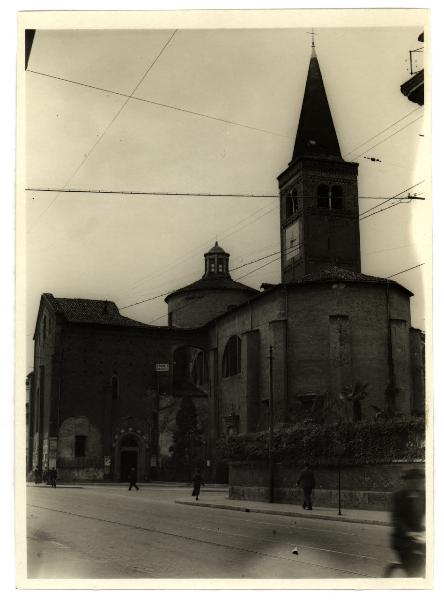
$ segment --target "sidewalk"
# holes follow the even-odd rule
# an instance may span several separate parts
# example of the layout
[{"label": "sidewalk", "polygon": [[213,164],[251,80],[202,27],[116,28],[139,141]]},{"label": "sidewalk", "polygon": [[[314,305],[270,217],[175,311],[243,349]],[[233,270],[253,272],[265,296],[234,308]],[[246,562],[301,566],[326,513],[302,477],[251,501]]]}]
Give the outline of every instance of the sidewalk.
[{"label": "sidewalk", "polygon": [[[72,481],[57,481],[57,488],[77,488],[81,489],[91,487],[120,487],[127,488],[129,484],[126,482],[116,482]],[[165,489],[178,490],[192,490],[193,486],[191,483],[165,482],[138,482],[137,485],[143,488]],[[223,494],[228,494],[228,487],[220,484],[206,484],[205,489],[206,492]],[[51,488],[51,486],[45,483],[36,484],[29,481],[25,484],[29,487],[40,487]]]},{"label": "sidewalk", "polygon": [[[292,504],[284,504],[237,500],[230,500],[227,496],[221,495],[216,499],[205,499],[204,501],[186,500],[175,500],[175,503],[192,506],[248,512],[311,519],[317,519],[333,521],[340,521],[344,522],[387,526],[391,526],[391,515],[388,511],[384,511],[353,509],[342,509],[342,515],[338,515],[338,508],[316,507],[311,511],[303,510],[301,506]],[[206,490],[204,490],[202,495],[206,495]]]}]

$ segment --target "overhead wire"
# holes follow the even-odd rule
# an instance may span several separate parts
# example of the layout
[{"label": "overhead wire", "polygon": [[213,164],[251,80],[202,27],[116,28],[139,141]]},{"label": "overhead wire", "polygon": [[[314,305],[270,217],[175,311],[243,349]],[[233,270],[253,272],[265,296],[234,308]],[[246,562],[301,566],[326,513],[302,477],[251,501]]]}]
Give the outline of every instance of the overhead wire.
[{"label": "overhead wire", "polygon": [[402,131],[422,118],[422,116],[419,116],[419,117],[410,122],[404,126],[400,128],[382,140],[381,140],[372,146],[368,148],[367,148],[361,153],[353,158],[353,160],[356,160],[361,157],[368,152],[376,147],[392,138],[395,134],[396,135]]},{"label": "overhead wire", "polygon": [[391,200],[395,199],[399,199],[399,196],[422,184],[426,180],[422,180],[403,190],[397,194],[393,196],[389,197],[382,202],[367,210],[360,213],[360,217],[372,211],[380,206],[381,206]]},{"label": "overhead wire", "polygon": [[[280,256],[252,270],[240,277],[234,280],[238,281],[243,278],[279,260],[280,260]],[[424,265],[426,263],[423,263],[410,267],[394,274],[386,276],[386,278],[390,278],[399,275],[417,268]],[[201,299],[196,299],[178,308],[174,311],[176,312],[188,308],[194,303],[199,301]],[[168,312],[163,314],[148,322],[149,325],[161,319],[168,316]],[[294,251],[303,244],[299,242],[297,245],[287,250],[289,252]]]},{"label": "overhead wire", "polygon": [[386,276],[387,278],[391,278],[395,276],[399,275],[417,268],[422,266],[426,264],[427,263],[421,263],[414,266],[403,270],[394,274]]},{"label": "overhead wire", "polygon": [[[201,192],[176,192],[154,191],[136,191],[114,190],[104,190],[80,188],[75,189],[57,188],[31,188],[25,188],[25,191],[42,192],[80,193],[85,194],[126,195],[159,196],[199,197],[242,198],[281,198],[280,194],[236,193],[223,193]],[[358,196],[357,199],[390,199],[393,197],[383,196]],[[301,199],[308,198],[312,198],[312,196],[300,196]]]},{"label": "overhead wire", "polygon": [[[277,208],[277,207],[268,208],[272,202],[266,206],[262,207],[246,217],[224,230],[221,235],[218,235],[218,241],[222,241],[256,222]],[[162,274],[183,263],[195,256],[199,255],[202,251],[192,251],[192,252],[168,264],[155,274],[147,275],[135,282],[134,287],[150,278],[154,278],[158,276],[158,273]],[[199,245],[200,249],[214,242],[214,237],[206,242]],[[257,214],[260,212],[266,210],[261,214]],[[234,227],[234,231],[229,231]],[[255,218],[252,218],[256,215],[259,215]],[[245,220],[246,222],[242,224]]]},{"label": "overhead wire", "polygon": [[[251,261],[230,269],[230,272],[243,268],[246,266],[259,262],[277,254],[281,255],[281,250],[277,251],[269,254]],[[278,256],[264,265],[262,265],[252,270],[238,278],[234,280],[238,281],[259,270],[279,260],[280,260],[281,256]],[[164,296],[168,293],[172,293],[170,290],[169,292],[138,302],[122,308],[122,309],[131,307],[144,302]],[[378,213],[393,207],[403,202],[400,201],[392,205],[374,213],[370,214],[362,218],[367,218],[373,216]],[[287,250],[289,252],[296,250],[301,244],[297,244],[297,245]],[[391,275],[387,277],[391,277],[404,272],[403,270],[402,272]],[[423,263],[416,266],[421,266]],[[410,268],[405,271],[411,270]]]},{"label": "overhead wire", "polygon": [[[172,40],[178,29],[175,29],[157,55],[145,71],[143,75],[138,82],[131,93],[113,117],[101,134],[95,141],[90,149],[84,156],[82,160],[74,172],[68,179],[63,187],[65,188],[79,171],[88,159],[91,154],[104,137],[109,129],[119,116],[127,105],[133,95],[142,83]],[[61,192],[58,192],[57,194],[47,207],[40,214],[36,219],[34,226],[47,211],[51,208],[58,198]],[[31,226],[30,231],[34,228]],[[31,72],[30,70],[26,72]]]},{"label": "overhead wire", "polygon": [[[425,181],[423,180],[403,190],[397,194],[388,198],[387,200],[395,199],[399,201],[394,204],[384,208],[379,211],[371,212],[374,209],[369,209],[368,211],[364,211],[363,215],[366,213],[372,213],[365,216],[360,215],[360,220],[371,217],[378,213],[403,203],[404,197],[399,198],[400,194],[402,194],[419,185]],[[230,269],[230,273],[231,272],[235,271],[251,264],[254,264],[272,256],[276,255],[281,253],[281,250],[277,250],[277,251],[242,264]],[[171,290],[166,292],[137,302],[120,308],[121,310],[135,306],[151,300],[159,298],[171,293]],[[241,276],[239,279],[241,279],[273,262],[280,259],[280,256],[275,259],[264,265],[252,271]],[[258,218],[261,218],[270,212],[275,209],[274,207],[262,215]],[[145,280],[147,278],[150,276],[146,276]],[[376,206],[384,204],[382,203]],[[243,228],[249,225],[247,224]],[[237,233],[235,231],[231,233]]]},{"label": "overhead wire", "polygon": [[62,81],[72,84],[97,90],[120,96],[125,97],[129,100],[133,100],[185,113],[228,124],[233,125],[283,138],[288,138],[291,136],[265,129],[218,117],[172,105],[144,98],[127,94],[104,88],[49,74],[33,70],[28,69],[27,72]]},{"label": "overhead wire", "polygon": [[356,146],[351,150],[344,154],[344,157],[348,156],[353,153],[361,147],[372,141],[405,119],[420,109],[419,106],[414,109],[396,121],[392,123],[388,126],[373,136]]}]

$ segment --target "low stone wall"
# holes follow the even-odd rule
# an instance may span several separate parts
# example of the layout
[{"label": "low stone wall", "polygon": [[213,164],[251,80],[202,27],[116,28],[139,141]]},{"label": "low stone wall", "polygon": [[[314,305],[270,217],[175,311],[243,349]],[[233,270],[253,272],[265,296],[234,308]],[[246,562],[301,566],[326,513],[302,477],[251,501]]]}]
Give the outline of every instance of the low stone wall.
[{"label": "low stone wall", "polygon": [[66,467],[57,469],[58,479],[59,482],[73,482],[104,481],[104,469],[95,467],[73,468]]},{"label": "low stone wall", "polygon": [[[381,465],[343,466],[341,470],[341,505],[345,508],[356,508],[372,510],[386,510],[390,509],[391,494],[400,484],[402,473],[411,468],[424,468],[423,463],[393,463]],[[269,502],[269,494],[268,467],[267,463],[253,462],[243,462],[241,463],[230,463],[229,480],[229,497],[233,499],[261,501]],[[302,490],[296,486],[302,466],[297,465],[293,467],[282,464],[276,464],[274,472],[274,501],[283,503],[296,504],[302,504],[303,496]],[[314,469],[316,481],[316,487],[313,493],[314,504],[319,506],[334,507],[338,506],[338,471],[336,467],[320,467]]]}]

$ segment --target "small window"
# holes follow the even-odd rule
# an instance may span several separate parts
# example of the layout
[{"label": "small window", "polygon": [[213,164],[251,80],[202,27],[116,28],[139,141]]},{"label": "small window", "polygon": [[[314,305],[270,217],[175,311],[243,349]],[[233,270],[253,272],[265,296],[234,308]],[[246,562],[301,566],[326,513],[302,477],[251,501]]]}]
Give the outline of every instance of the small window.
[{"label": "small window", "polygon": [[86,455],[86,444],[87,436],[81,435],[76,435],[75,438],[75,457],[85,457]]},{"label": "small window", "polygon": [[224,264],[220,263],[218,265],[218,273],[223,273],[223,265]]},{"label": "small window", "polygon": [[318,207],[321,208],[329,208],[329,187],[326,185],[322,184],[318,186],[317,193]]},{"label": "small window", "polygon": [[210,272],[213,273],[215,272],[215,263],[214,259],[211,259],[210,262]]},{"label": "small window", "polygon": [[241,339],[237,336],[232,336],[228,341],[224,351],[223,359],[222,370],[223,377],[228,377],[237,374],[241,372]]},{"label": "small window", "polygon": [[331,190],[331,206],[332,210],[340,210],[342,207],[342,187],[337,185],[334,185]]}]

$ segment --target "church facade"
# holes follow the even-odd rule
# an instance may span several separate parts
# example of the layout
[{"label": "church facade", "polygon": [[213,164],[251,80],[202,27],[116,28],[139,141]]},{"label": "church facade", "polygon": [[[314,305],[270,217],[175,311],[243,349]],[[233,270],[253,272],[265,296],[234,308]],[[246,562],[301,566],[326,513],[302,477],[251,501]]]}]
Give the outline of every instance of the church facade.
[{"label": "church facade", "polygon": [[366,386],[366,396],[350,403],[349,420],[369,419],[385,409],[404,415],[424,413],[424,336],[410,325],[410,291],[394,281],[361,273],[357,165],[342,158],[318,61],[313,47],[292,159],[285,171],[278,177],[280,197],[281,284],[264,285],[261,292],[231,279],[228,254],[217,242],[205,255],[202,278],[166,296],[168,307],[168,326],[155,327],[121,316],[113,301],[57,298],[48,292],[42,295],[34,336],[35,347],[34,370],[28,377],[29,390],[27,472],[56,467],[61,479],[125,480],[130,467],[135,466],[141,481],[160,474],[170,458],[178,412],[185,401],[195,406],[202,442],[195,459],[206,466],[209,478],[218,479],[214,448],[220,436],[264,430],[269,426],[271,397],[275,423],[295,423],[325,413],[359,384]]}]

